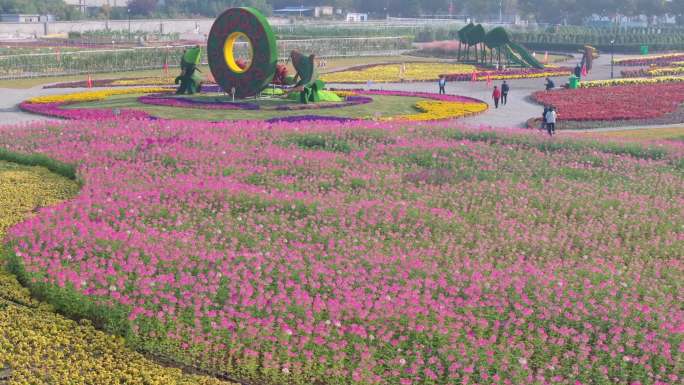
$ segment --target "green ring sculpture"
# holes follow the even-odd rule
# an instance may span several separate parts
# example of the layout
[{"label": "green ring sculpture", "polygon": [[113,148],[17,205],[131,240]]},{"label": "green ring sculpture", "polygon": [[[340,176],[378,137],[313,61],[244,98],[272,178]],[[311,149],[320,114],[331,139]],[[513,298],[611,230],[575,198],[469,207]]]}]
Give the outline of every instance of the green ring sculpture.
[{"label": "green ring sculpture", "polygon": [[[235,97],[244,98],[256,95],[269,85],[275,73],[278,54],[275,37],[267,20],[260,12],[253,8],[244,7],[240,8],[232,8],[225,11],[217,18],[212,26],[208,39],[207,48],[208,60],[213,77],[226,93],[231,93],[235,89]],[[233,55],[233,45],[240,37],[247,38],[252,51],[252,63],[244,69],[240,68]]]}]

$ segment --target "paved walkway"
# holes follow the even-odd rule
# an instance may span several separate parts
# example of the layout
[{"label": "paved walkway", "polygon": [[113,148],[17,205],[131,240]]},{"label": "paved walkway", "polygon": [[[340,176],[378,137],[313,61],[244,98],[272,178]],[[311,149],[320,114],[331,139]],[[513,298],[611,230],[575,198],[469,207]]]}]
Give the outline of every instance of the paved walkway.
[{"label": "paved walkway", "polygon": [[55,120],[50,118],[24,112],[18,108],[18,104],[27,99],[32,97],[53,94],[57,94],[69,92],[69,90],[61,89],[43,89],[41,86],[25,89],[16,89],[0,88],[0,124],[15,124],[28,123],[36,121],[40,121]]}]

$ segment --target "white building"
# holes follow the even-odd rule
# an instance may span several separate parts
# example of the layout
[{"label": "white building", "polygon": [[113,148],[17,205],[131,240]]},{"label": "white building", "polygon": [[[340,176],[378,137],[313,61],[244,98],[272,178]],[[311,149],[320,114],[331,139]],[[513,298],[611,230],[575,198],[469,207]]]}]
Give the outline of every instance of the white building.
[{"label": "white building", "polygon": [[366,13],[347,13],[346,20],[348,22],[363,22],[368,21],[368,14]]}]

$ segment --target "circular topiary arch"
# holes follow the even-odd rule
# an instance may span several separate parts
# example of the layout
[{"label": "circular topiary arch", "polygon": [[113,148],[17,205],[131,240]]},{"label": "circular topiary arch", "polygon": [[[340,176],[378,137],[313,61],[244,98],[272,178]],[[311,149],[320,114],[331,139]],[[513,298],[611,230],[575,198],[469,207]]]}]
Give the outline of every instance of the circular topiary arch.
[{"label": "circular topiary arch", "polygon": [[[217,18],[212,26],[208,39],[207,50],[208,60],[212,74],[217,83],[229,94],[234,88],[236,97],[244,98],[256,95],[269,85],[275,73],[277,61],[276,39],[266,18],[256,9],[244,7],[228,9]],[[243,70],[237,63],[233,53],[233,47],[236,41],[241,38],[246,38],[252,52],[252,62]]]}]

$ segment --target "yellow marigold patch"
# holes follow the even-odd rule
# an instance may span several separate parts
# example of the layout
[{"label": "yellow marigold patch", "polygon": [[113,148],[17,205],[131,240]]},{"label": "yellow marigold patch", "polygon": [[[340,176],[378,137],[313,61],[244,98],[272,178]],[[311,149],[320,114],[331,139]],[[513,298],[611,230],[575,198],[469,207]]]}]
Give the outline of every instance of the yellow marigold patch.
[{"label": "yellow marigold patch", "polygon": [[415,107],[422,112],[419,113],[406,115],[402,115],[386,119],[390,120],[394,119],[412,121],[426,121],[452,119],[480,113],[487,110],[489,106],[485,103],[471,102],[454,102],[431,100],[417,102]]},{"label": "yellow marigold patch", "polygon": [[405,64],[405,72],[402,73],[402,64],[397,63],[395,64],[389,64],[379,65],[357,70],[349,70],[325,74],[321,76],[321,80],[330,83],[364,83],[368,81],[377,82],[419,81],[436,80],[440,74],[449,74],[472,73],[477,68],[473,65],[459,64],[437,63],[409,63]]},{"label": "yellow marigold patch", "polygon": [[173,90],[169,88],[145,87],[138,88],[105,89],[104,90],[88,91],[67,94],[57,95],[50,95],[35,97],[27,100],[30,103],[66,103],[87,102],[103,100],[111,96],[119,95],[149,93],[172,92]]},{"label": "yellow marigold patch", "polygon": [[666,67],[662,67],[652,68],[647,70],[648,74],[655,76],[662,76],[677,75],[684,74],[684,66],[670,66]]},{"label": "yellow marigold patch", "polygon": [[117,86],[153,86],[160,85],[158,86],[169,85],[173,85],[175,78],[171,77],[148,77],[150,78],[129,79],[117,80],[112,82],[111,84]]}]

